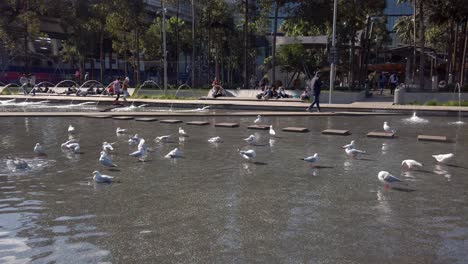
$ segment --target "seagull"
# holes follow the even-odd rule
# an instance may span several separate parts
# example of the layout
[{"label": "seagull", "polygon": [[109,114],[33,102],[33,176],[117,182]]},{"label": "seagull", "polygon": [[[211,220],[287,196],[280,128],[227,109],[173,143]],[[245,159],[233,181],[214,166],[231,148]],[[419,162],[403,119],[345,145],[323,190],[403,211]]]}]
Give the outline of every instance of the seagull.
[{"label": "seagull", "polygon": [[386,184],[390,184],[398,182],[403,182],[403,181],[396,177],[390,174],[389,172],[385,171],[380,171],[378,174],[378,179],[382,182]]},{"label": "seagull", "polygon": [[396,133],[396,130],[392,129],[388,124],[389,123],[385,121],[383,127],[384,131],[388,133]]},{"label": "seagull", "polygon": [[454,156],[453,152],[448,154],[442,154],[436,155],[432,155],[438,162],[442,163],[446,163],[451,160]]},{"label": "seagull", "polygon": [[346,150],[345,151],[347,155],[353,158],[357,158],[360,154],[365,154],[366,152],[364,151],[348,147],[344,149]]},{"label": "seagull", "polygon": [[244,139],[244,141],[248,142],[249,143],[253,143],[257,140],[256,139],[255,135],[250,135],[250,136]]},{"label": "seagull", "polygon": [[139,139],[138,134],[133,135],[135,136],[129,138],[128,142],[130,143],[128,144],[138,144],[140,141],[140,137]]},{"label": "seagull", "polygon": [[12,170],[24,170],[29,168],[29,166],[27,162],[23,160],[15,158],[13,159],[8,159],[7,162],[7,166]]},{"label": "seagull", "polygon": [[311,156],[301,159],[303,160],[312,164],[312,165],[318,162],[319,162],[320,159],[317,153],[316,153],[312,156]]},{"label": "seagull", "polygon": [[424,166],[422,164],[414,160],[403,160],[401,165],[402,167],[406,166],[407,168],[411,170],[414,166],[420,167]]},{"label": "seagull", "polygon": [[256,119],[255,118],[254,123],[261,123],[262,122],[262,118],[261,115],[258,115]]},{"label": "seagull", "polygon": [[175,148],[166,155],[165,158],[175,158],[182,157],[182,152],[177,148]]},{"label": "seagull", "polygon": [[148,106],[148,104],[142,104],[136,107],[141,108]]},{"label": "seagull", "polygon": [[102,147],[104,151],[109,152],[114,150],[113,146],[112,146],[114,143],[103,142]]},{"label": "seagull", "polygon": [[119,127],[116,129],[116,133],[119,134],[123,134],[127,133],[127,129],[124,129]]},{"label": "seagull", "polygon": [[180,136],[187,136],[187,134],[184,129],[183,130],[180,126],[178,131]]},{"label": "seagull", "polygon": [[69,140],[61,144],[61,148],[68,148],[67,146],[73,143],[78,143],[76,139],[72,139],[70,140]]},{"label": "seagull", "polygon": [[272,125],[270,125],[270,127],[269,132],[270,136],[275,136],[276,134],[275,130],[274,130]]},{"label": "seagull", "polygon": [[208,142],[213,143],[218,143],[222,142],[222,141],[221,137],[217,136],[218,137],[215,137],[208,139]]},{"label": "seagull", "polygon": [[69,150],[77,154],[79,154],[80,150],[80,146],[79,143],[75,142],[73,142],[66,144],[66,143],[71,141],[67,141],[67,142],[62,144],[62,148]]},{"label": "seagull", "polygon": [[113,176],[103,175],[98,171],[93,171],[93,180],[97,183],[111,183],[114,177]]},{"label": "seagull", "polygon": [[[129,156],[136,157],[143,161],[147,154],[147,149],[143,139],[140,143],[140,145],[138,146],[138,150],[129,154]],[[142,141],[143,143],[142,145],[141,143]]]},{"label": "seagull", "polygon": [[38,154],[39,155],[44,155],[46,154],[41,144],[40,143],[36,143],[35,147],[34,148],[34,152]]},{"label": "seagull", "polygon": [[71,125],[69,125],[68,130],[68,132],[72,133],[75,132],[75,128]]},{"label": "seagull", "polygon": [[250,150],[242,151],[243,150],[239,151],[239,152],[242,157],[247,160],[251,160],[255,158],[256,156],[256,154],[255,150],[251,149]]},{"label": "seagull", "polygon": [[168,142],[171,136],[169,135],[163,135],[165,136],[160,136],[155,138],[155,141],[158,142]]},{"label": "seagull", "polygon": [[105,151],[101,151],[99,161],[102,165],[109,167],[116,167],[118,166],[114,164],[112,160]]},{"label": "seagull", "polygon": [[353,139],[350,143],[342,147],[344,149],[348,148],[353,149],[355,149],[355,142]]}]

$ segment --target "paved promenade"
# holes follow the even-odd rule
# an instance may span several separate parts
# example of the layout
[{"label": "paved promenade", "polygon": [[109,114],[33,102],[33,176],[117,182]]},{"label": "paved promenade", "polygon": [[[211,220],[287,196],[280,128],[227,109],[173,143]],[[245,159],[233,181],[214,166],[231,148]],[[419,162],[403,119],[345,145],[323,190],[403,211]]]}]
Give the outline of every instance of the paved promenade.
[{"label": "paved promenade", "polygon": [[[183,108],[188,108],[192,109],[204,106],[209,106],[213,109],[222,109],[231,111],[242,110],[250,111],[253,115],[260,111],[264,113],[273,112],[277,115],[282,112],[287,115],[310,115],[319,113],[309,113],[305,111],[308,104],[304,102],[290,101],[263,100],[253,101],[229,100],[225,99],[221,100],[191,100],[129,99],[129,103],[142,104],[148,104],[148,106]],[[321,103],[322,114],[327,114],[327,112],[375,112],[398,113],[403,113],[407,114],[416,111],[420,114],[441,115],[448,115],[453,116],[458,115],[459,110],[463,116],[468,116],[468,107],[440,106],[406,105],[394,105],[390,102],[357,102],[350,104],[331,104]],[[15,99],[19,101],[23,101],[27,98],[28,101],[43,101],[47,100],[53,103],[70,103],[73,99],[73,103],[89,101],[96,101],[100,106],[105,105],[110,107],[114,98],[106,96],[100,97],[94,97],[90,96],[86,97],[64,96],[44,96],[40,95],[36,96],[10,95],[1,95],[0,100]],[[112,112],[113,115],[130,115],[129,112],[122,113]],[[158,115],[161,113],[147,112],[148,115]],[[136,112],[133,114],[144,115],[144,112]],[[61,113],[64,115],[70,115],[70,113]],[[170,113],[171,116],[177,113]],[[56,111],[54,115],[59,115]],[[81,115],[86,114],[81,111]]]}]

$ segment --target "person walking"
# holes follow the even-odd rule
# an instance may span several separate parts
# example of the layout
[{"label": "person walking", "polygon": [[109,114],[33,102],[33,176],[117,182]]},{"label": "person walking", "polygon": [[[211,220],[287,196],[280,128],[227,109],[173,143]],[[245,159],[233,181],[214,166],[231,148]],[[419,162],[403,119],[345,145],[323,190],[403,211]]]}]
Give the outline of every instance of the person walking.
[{"label": "person walking", "polygon": [[394,72],[390,77],[390,86],[391,94],[393,95],[395,90],[398,85],[398,80],[399,82],[397,74]]},{"label": "person walking", "polygon": [[129,77],[125,77],[122,87],[123,93],[123,98],[126,103],[127,101],[127,97],[129,97],[130,96],[128,91],[129,85]]},{"label": "person walking", "polygon": [[387,83],[387,78],[384,73],[385,72],[381,72],[379,76],[379,83],[380,95],[382,95],[384,90]]},{"label": "person walking", "polygon": [[114,92],[117,96],[114,102],[112,103],[115,104],[119,104],[119,102],[118,102],[120,97],[121,91],[121,82],[120,84],[121,79],[122,78],[118,77],[117,78],[113,83],[112,85]]},{"label": "person walking", "polygon": [[306,110],[310,112],[314,106],[315,104],[317,107],[317,111],[320,112],[320,109],[319,100],[322,84],[320,77],[321,73],[318,71],[317,71],[314,77],[310,80],[308,86],[310,87],[307,89],[312,90],[314,96],[314,100],[312,103]]}]

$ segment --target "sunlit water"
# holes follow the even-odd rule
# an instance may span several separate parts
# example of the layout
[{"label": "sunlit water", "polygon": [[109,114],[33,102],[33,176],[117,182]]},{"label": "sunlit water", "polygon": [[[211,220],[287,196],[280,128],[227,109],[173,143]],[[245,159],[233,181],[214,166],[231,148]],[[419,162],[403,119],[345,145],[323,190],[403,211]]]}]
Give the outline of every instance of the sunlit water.
[{"label": "sunlit water", "polygon": [[[240,122],[241,128],[216,128],[212,126],[191,126],[106,119],[66,118],[2,118],[0,133],[0,162],[4,165],[8,156],[25,159],[32,166],[29,170],[10,172],[2,165],[0,172],[0,263],[106,263],[374,263],[467,263],[468,225],[468,170],[465,163],[468,152],[468,131],[462,127],[448,126],[446,117],[427,117],[429,123],[410,125],[404,123],[399,116],[391,117],[344,117],[264,118],[266,124],[273,124],[278,138],[270,138],[268,131],[246,130],[255,118],[199,117],[182,119],[186,121],[205,120],[212,122]],[[153,150],[145,163],[128,156],[137,147],[127,145],[128,135],[116,136],[116,127],[128,128],[130,134],[139,133]],[[108,170],[97,162],[102,141],[118,142],[112,157],[119,170]],[[406,181],[405,190],[385,189],[377,179],[379,170],[387,170]],[[60,143],[70,139],[66,129],[71,123],[77,130],[75,137],[80,140],[82,154],[74,154],[60,149]],[[365,137],[366,132],[381,130],[383,121],[387,121],[398,130],[398,138],[385,140]],[[418,142],[415,136],[427,131],[452,138],[457,144]],[[369,152],[360,160],[348,159],[340,147],[353,139],[359,148]],[[116,177],[117,184],[92,184],[91,171],[96,170]],[[410,158],[424,163],[422,170],[407,172],[401,170],[401,161]],[[430,154],[455,153],[455,158],[452,165],[436,164]],[[347,137],[321,135],[325,128],[350,129],[353,134]],[[254,148],[257,153],[256,163],[245,162],[236,150]],[[316,152],[321,156],[320,167],[312,169],[300,159]],[[311,133],[299,134],[282,132],[280,127],[302,126],[310,128]],[[172,160],[162,157],[175,147],[182,148],[184,158]],[[42,142],[48,156],[36,157],[32,151],[35,142]],[[152,139],[165,134],[173,134],[172,143],[156,144]],[[248,147],[242,139],[251,134],[259,136],[258,145]],[[224,142],[210,145],[206,139],[219,135]],[[177,137],[178,126],[183,127],[190,136],[182,138]]]}]

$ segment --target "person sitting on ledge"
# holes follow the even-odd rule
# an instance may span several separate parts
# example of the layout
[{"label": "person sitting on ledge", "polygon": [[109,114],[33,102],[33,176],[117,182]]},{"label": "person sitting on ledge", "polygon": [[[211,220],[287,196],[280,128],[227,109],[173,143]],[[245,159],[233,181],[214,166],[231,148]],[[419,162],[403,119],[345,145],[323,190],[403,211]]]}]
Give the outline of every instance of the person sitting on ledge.
[{"label": "person sitting on ledge", "polygon": [[278,89],[280,89],[278,94],[279,98],[288,98],[292,97],[290,95],[286,94],[285,90],[283,86],[282,86]]},{"label": "person sitting on ledge", "polygon": [[279,94],[275,86],[272,86],[271,93],[272,91],[272,98],[278,99],[279,97],[280,99]]},{"label": "person sitting on ledge", "polygon": [[212,83],[212,94],[213,98],[218,98],[216,97],[224,96],[225,94],[224,89],[220,84],[220,83],[216,77],[215,77]]},{"label": "person sitting on ledge", "polygon": [[300,96],[300,100],[305,101],[309,100],[310,99],[310,95],[308,91],[309,90],[304,90],[304,91]]}]

